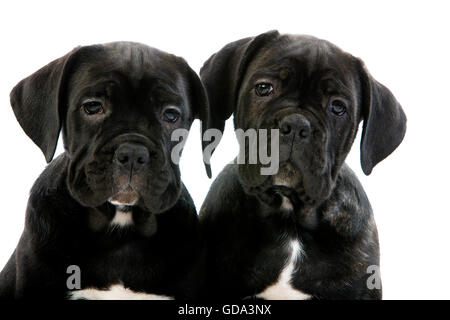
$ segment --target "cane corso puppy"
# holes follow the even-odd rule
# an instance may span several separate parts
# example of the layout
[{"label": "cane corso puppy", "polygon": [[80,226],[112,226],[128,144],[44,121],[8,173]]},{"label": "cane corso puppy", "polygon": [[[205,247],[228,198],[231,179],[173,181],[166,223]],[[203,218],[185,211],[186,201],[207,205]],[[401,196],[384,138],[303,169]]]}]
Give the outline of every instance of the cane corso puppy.
[{"label": "cane corso puppy", "polygon": [[[200,224],[204,234],[205,256],[207,277],[205,294],[210,297],[281,299],[376,299],[382,298],[381,283],[379,277],[379,247],[376,226],[369,201],[356,176],[344,162],[357,133],[358,125],[363,121],[361,148],[361,165],[365,174],[369,176],[374,166],[396,149],[403,139],[406,128],[406,118],[400,105],[388,89],[379,83],[369,74],[362,61],[343,51],[331,43],[309,36],[289,35],[271,31],[252,38],[247,38],[228,44],[205,63],[200,74],[209,98],[211,118],[207,127],[223,130],[225,121],[234,113],[234,127],[245,132],[249,129],[279,129],[279,168],[275,175],[261,175],[262,164],[259,160],[256,164],[229,164],[215,180],[200,211]],[[247,139],[239,148],[248,153],[250,144]],[[269,144],[275,142],[270,134]]]},{"label": "cane corso puppy", "polygon": [[0,276],[0,298],[143,299],[188,298],[196,288],[188,279],[198,250],[198,221],[195,206],[180,178],[179,165],[171,160],[172,149],[181,142],[170,139],[174,129],[189,129],[193,120],[206,117],[208,111],[206,93],[199,78],[183,59],[138,43],[118,42],[81,47],[54,61],[20,82],[11,92],[11,104],[17,119],[25,132],[42,150],[48,163],[52,160],[60,131],[66,151],[50,163],[34,184],[27,207],[25,227],[18,246]]}]

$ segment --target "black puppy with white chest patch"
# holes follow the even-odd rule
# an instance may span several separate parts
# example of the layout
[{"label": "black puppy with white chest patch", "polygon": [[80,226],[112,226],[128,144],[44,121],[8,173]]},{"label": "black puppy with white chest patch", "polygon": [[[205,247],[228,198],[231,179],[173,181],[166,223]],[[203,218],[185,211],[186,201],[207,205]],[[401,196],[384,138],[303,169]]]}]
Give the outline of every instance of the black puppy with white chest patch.
[{"label": "black puppy with white chest patch", "polygon": [[[370,174],[373,167],[396,149],[403,139],[406,129],[406,118],[401,107],[389,90],[372,78],[361,61],[326,41],[307,36],[285,35],[272,31],[253,38],[246,38],[229,44],[211,57],[204,65],[200,74],[208,93],[211,115],[208,127],[223,130],[225,121],[233,114],[235,129],[279,129],[279,168],[275,175],[261,175],[262,163],[229,164],[214,182],[200,212],[200,222],[204,236],[206,281],[205,296],[217,298],[310,299],[379,299],[382,295],[379,273],[379,246],[376,226],[369,201],[356,176],[344,162],[355,138],[359,123],[363,121],[361,148],[361,162],[364,173]],[[249,143],[243,142],[239,148],[249,154]]]},{"label": "black puppy with white chest patch", "polygon": [[25,228],[16,250],[0,275],[0,298],[144,299],[161,299],[182,298],[194,295],[195,285],[189,280],[198,250],[198,223],[195,206],[188,192],[181,181],[178,164],[173,162],[170,154],[178,141],[172,141],[171,134],[176,129],[188,130],[194,118],[205,119],[208,113],[206,94],[199,78],[183,59],[138,43],[117,42],[108,44],[80,47],[52,62],[18,84],[11,93],[11,103],[17,119],[26,133],[42,150],[48,162],[52,160],[60,131],[62,131],[65,152],[49,164],[32,188],[27,208]]}]

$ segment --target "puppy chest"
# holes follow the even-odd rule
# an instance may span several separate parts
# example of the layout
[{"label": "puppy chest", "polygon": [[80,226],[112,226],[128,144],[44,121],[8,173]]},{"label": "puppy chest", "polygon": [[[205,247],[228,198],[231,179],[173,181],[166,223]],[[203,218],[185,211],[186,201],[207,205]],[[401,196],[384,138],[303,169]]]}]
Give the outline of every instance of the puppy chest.
[{"label": "puppy chest", "polygon": [[288,253],[288,256],[275,282],[266,287],[263,291],[257,294],[256,296],[267,300],[302,300],[311,298],[311,296],[295,288],[292,284],[292,279],[294,274],[301,265],[301,261],[303,252],[300,242],[297,240],[291,240],[288,244],[286,249]]},{"label": "puppy chest", "polygon": [[112,238],[116,237],[122,239],[127,236],[138,234],[145,237],[149,237],[155,234],[157,230],[157,221],[156,216],[142,210],[137,207],[114,203],[107,209],[109,210],[102,211],[95,209],[90,210],[87,224],[89,229],[93,232],[99,234],[105,234]]},{"label": "puppy chest", "polygon": [[67,295],[68,299],[73,300],[172,300],[173,298],[169,296],[162,295],[142,292],[137,292],[125,287],[121,284],[115,284],[103,289],[94,288],[94,287],[78,290],[70,291]]},{"label": "puppy chest", "polygon": [[[79,263],[78,286],[73,289],[68,286],[67,296],[69,299],[104,300],[164,300],[171,299],[170,295],[161,294],[161,283],[171,283],[171,278],[167,271],[168,267],[164,262],[164,258],[160,256],[147,253],[145,249],[131,242],[110,250],[107,254],[94,250],[100,253],[91,255],[80,264]],[[158,293],[152,291],[153,287]],[[134,288],[141,288],[137,290]]]},{"label": "puppy chest", "polygon": [[133,217],[131,210],[126,211],[117,209],[110,223],[111,226],[119,227],[123,227],[132,225],[134,224]]}]

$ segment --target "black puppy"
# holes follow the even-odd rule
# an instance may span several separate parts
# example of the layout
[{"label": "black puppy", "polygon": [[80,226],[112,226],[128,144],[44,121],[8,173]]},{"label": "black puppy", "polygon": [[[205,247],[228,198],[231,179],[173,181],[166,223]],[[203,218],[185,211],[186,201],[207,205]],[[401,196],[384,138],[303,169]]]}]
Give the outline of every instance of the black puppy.
[{"label": "black puppy", "polygon": [[[370,174],[374,166],[396,149],[403,139],[406,128],[406,116],[390,91],[372,78],[361,61],[330,43],[310,36],[282,35],[274,31],[251,38],[247,38],[228,44],[205,63],[200,74],[208,93],[211,115],[208,127],[223,130],[225,120],[233,114],[235,129],[279,129],[279,171],[273,175],[261,175],[262,164],[229,164],[214,182],[200,212],[200,223],[205,236],[205,255],[207,278],[206,294],[210,297],[256,297],[268,299],[379,299],[382,295],[379,274],[379,249],[377,231],[370,204],[363,189],[355,175],[344,162],[356,135],[359,123],[363,121],[361,148],[361,162],[364,173]],[[239,147],[248,154],[250,143],[244,143]]]},{"label": "black puppy", "polygon": [[62,129],[65,152],[49,164],[33,186],[27,208],[25,228],[16,250],[0,275],[0,298],[145,299],[183,298],[194,294],[189,278],[198,249],[198,223],[195,206],[188,192],[181,181],[178,164],[171,161],[171,153],[178,141],[172,141],[171,134],[176,129],[189,129],[194,118],[207,118],[207,97],[199,78],[183,59],[141,44],[124,42],[76,48],[65,56],[52,62],[18,84],[11,93],[11,103],[15,114],[24,131],[42,150],[48,162],[52,161],[59,134]]}]

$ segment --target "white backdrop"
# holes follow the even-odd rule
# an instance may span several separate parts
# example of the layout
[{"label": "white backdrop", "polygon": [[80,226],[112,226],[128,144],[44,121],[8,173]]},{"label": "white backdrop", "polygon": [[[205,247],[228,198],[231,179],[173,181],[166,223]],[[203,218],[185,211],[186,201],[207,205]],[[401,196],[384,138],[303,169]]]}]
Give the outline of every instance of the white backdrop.
[{"label": "white backdrop", "polygon": [[[381,246],[381,268],[385,299],[449,299],[450,244],[449,173],[450,105],[449,101],[450,41],[447,1],[307,1],[201,1],[154,1],[80,1],[60,1],[0,2],[1,51],[0,56],[0,268],[4,265],[16,246],[22,230],[29,189],[46,164],[41,152],[24,133],[16,121],[9,103],[9,92],[16,83],[52,60],[63,55],[75,46],[121,40],[138,41],[184,57],[197,72],[208,57],[229,42],[273,29],[286,33],[310,34],[331,41],[347,51],[363,59],[374,77],[391,89],[401,103],[408,117],[408,128],[405,140],[393,154],[375,168],[371,176],[365,177],[359,165],[359,140],[355,144],[347,161],[360,178],[372,204],[378,226]],[[193,126],[181,163],[182,178],[199,209],[212,181],[206,178],[201,160],[199,126],[196,121]],[[214,178],[224,165],[232,160],[238,149],[230,120],[224,138],[212,160]]]}]

